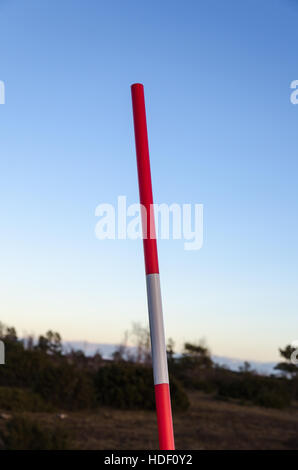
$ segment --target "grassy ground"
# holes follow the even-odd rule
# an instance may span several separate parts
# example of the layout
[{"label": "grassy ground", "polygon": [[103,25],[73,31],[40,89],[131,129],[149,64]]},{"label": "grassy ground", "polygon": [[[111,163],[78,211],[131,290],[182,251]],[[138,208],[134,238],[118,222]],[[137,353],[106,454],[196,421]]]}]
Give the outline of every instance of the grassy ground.
[{"label": "grassy ground", "polygon": [[[175,436],[177,449],[298,449],[298,408],[294,407],[289,410],[283,411],[241,405],[233,403],[218,401],[207,395],[196,392],[190,394],[191,406],[188,412],[174,415]],[[68,429],[71,434],[72,447],[82,449],[157,449],[156,426],[156,421],[154,412],[136,411],[121,411],[107,408],[91,412],[68,413],[66,418],[62,420],[54,413],[25,413],[47,427],[53,427],[58,424]],[[1,419],[0,426],[4,424]]]}]

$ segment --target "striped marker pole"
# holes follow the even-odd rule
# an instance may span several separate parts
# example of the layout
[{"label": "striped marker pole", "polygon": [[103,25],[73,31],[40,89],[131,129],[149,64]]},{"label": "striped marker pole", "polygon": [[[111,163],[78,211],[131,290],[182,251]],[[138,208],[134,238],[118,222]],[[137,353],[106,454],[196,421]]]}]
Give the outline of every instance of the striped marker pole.
[{"label": "striped marker pole", "polygon": [[151,176],[145,106],[144,93],[144,88],[142,84],[136,83],[131,86],[135,136],[140,199],[141,207],[146,209],[142,214],[143,241],[146,276],[148,305],[152,354],[155,393],[159,442],[159,446],[161,450],[175,450],[174,439],[169,384],[167,360],[163,319],[159,272],[157,248],[155,230]]}]

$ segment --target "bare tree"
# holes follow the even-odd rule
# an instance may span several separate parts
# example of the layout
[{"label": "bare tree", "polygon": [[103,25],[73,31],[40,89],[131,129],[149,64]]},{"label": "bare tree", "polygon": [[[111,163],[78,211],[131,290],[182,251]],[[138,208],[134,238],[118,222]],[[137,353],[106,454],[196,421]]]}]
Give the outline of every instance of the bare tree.
[{"label": "bare tree", "polygon": [[115,362],[128,361],[132,361],[133,359],[132,354],[129,349],[128,344],[129,331],[128,333],[127,329],[124,333],[123,340],[115,350],[112,355],[113,359]]},{"label": "bare tree", "polygon": [[144,326],[137,322],[133,322],[132,327],[131,333],[129,335],[133,344],[135,347],[135,361],[139,363],[149,364],[152,362],[150,342],[150,333],[148,325]]}]

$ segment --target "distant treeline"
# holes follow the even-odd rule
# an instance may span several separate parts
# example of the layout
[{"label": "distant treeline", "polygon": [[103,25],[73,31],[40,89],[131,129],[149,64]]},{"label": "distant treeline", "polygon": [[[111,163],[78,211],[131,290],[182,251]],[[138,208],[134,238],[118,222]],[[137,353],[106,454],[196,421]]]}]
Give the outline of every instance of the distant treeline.
[{"label": "distant treeline", "polygon": [[[133,355],[124,344],[115,351],[111,360],[103,359],[99,352],[90,357],[85,355],[83,351],[63,351],[61,336],[57,332],[49,331],[35,341],[31,338],[19,339],[14,328],[10,328],[0,325],[0,338],[5,342],[6,364],[0,367],[0,410],[21,411],[44,411],[89,409],[104,406],[126,409],[154,409],[154,393],[148,330],[137,325],[132,328],[136,343]],[[253,404],[266,407],[281,408],[290,406],[291,402],[298,399],[298,367],[289,360],[294,349],[289,346],[280,351],[283,361],[275,367],[280,371],[280,376],[262,376],[253,371],[247,362],[237,373],[213,363],[208,348],[201,344],[185,343],[183,353],[179,356],[175,354],[173,341],[169,340],[167,348],[170,376],[173,411],[184,411],[190,406],[186,390],[194,389],[213,394],[216,399],[235,400],[243,404]]]}]

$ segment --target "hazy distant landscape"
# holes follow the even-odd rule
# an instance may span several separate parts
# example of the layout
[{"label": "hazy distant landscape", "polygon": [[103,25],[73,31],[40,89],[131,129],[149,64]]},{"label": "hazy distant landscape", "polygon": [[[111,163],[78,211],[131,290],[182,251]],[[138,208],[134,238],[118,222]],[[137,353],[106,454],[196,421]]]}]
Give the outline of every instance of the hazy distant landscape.
[{"label": "hazy distant landscape", "polygon": [[[70,349],[83,350],[87,356],[93,356],[98,350],[105,359],[111,359],[113,352],[119,348],[119,344],[95,343],[84,341],[64,341],[64,346],[66,350]],[[237,370],[244,364],[244,360],[240,359],[227,357],[223,356],[211,355],[214,362],[222,366],[226,366],[232,370]],[[269,362],[255,361],[247,359],[245,360],[250,363],[253,369],[262,374],[277,374],[276,370],[274,368],[277,362]],[[134,348],[132,345],[131,347],[132,351]]]}]

